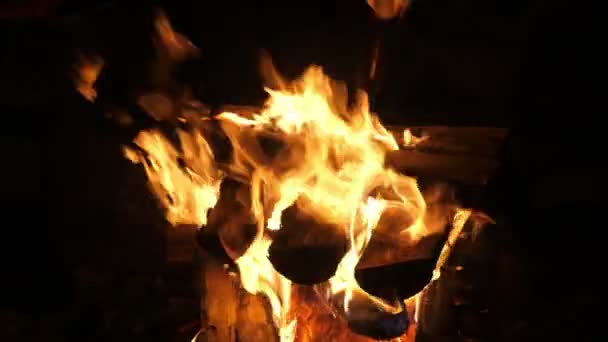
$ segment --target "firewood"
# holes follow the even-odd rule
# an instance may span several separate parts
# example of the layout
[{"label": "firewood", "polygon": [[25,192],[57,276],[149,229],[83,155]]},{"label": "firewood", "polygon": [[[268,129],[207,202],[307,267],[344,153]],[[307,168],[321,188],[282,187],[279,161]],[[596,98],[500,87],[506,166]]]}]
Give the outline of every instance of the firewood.
[{"label": "firewood", "polygon": [[411,127],[391,126],[387,127],[401,146],[404,142],[403,133],[406,128],[414,135],[422,137],[421,141],[410,146],[404,146],[398,151],[391,152],[387,156],[387,164],[399,171],[414,176],[425,176],[448,181],[455,181],[467,184],[485,184],[498,167],[498,153],[508,130],[500,128],[484,127],[454,127],[432,126]]},{"label": "firewood", "polygon": [[422,152],[415,150],[401,150],[392,152],[387,155],[387,164],[397,170],[406,174],[414,176],[425,176],[448,181],[455,181],[467,184],[485,184],[498,167],[498,161],[492,158],[471,156],[467,155],[452,155],[440,153],[432,153]]},{"label": "firewood", "polygon": [[[450,181],[455,181],[467,184],[485,184],[498,167],[498,151],[508,131],[502,128],[482,127],[452,127],[436,126],[410,127],[412,134],[424,136],[424,140],[416,145],[404,146],[403,133],[406,127],[400,126],[389,126],[388,129],[393,135],[401,146],[400,150],[387,153],[386,164],[398,171],[414,176],[423,176]],[[171,126],[189,129],[199,129],[208,141],[216,157],[217,166],[236,179],[247,182],[247,175],[236,175],[228,166],[232,151],[230,144],[226,136],[222,131],[216,119],[210,119],[208,113],[201,109],[199,116],[190,114],[186,121],[175,120],[165,121],[157,121],[138,113],[138,108],[132,108],[128,110],[133,117],[134,121],[128,129],[160,128],[164,130]],[[241,106],[225,106],[215,113],[223,111],[233,112],[246,117],[251,117],[252,113],[259,112],[257,108]]]},{"label": "firewood", "polygon": [[404,145],[404,136],[403,132],[407,129],[414,136],[421,139],[407,148],[423,152],[434,153],[455,154],[477,156],[483,156],[492,158],[497,156],[503,141],[506,137],[508,130],[503,128],[487,127],[458,127],[436,126],[387,126],[388,130],[392,133],[395,138],[400,145]]},{"label": "firewood", "polygon": [[[233,261],[242,256],[254,240],[257,232],[257,226],[249,208],[249,190],[248,186],[228,179],[223,181],[220,190],[220,195],[215,207],[210,212],[208,216],[208,224],[202,229],[211,234],[216,233],[218,238],[226,253]],[[207,237],[212,237],[209,235],[204,235],[200,238]]]},{"label": "firewood", "polygon": [[273,242],[269,250],[269,258],[276,270],[294,283],[305,285],[311,285],[324,282],[334,275],[338,265],[347,250],[348,246],[345,232],[340,227],[330,224],[321,223],[300,210],[294,205],[285,210],[282,217],[282,228],[273,235]]},{"label": "firewood", "polygon": [[201,278],[203,293],[201,300],[201,317],[203,328],[202,333],[198,335],[197,342],[213,342],[236,341],[236,330],[239,305],[239,292],[238,279],[236,279],[229,274],[221,263],[214,259],[213,256],[203,251],[202,253]]},{"label": "firewood", "polygon": [[357,266],[358,269],[363,269],[377,267],[390,264],[402,262],[407,262],[413,260],[422,260],[432,258],[433,252],[441,242],[443,236],[435,234],[423,238],[414,244],[406,243],[401,240],[388,241],[381,238],[376,238],[373,236]]},{"label": "firewood", "polygon": [[191,263],[193,257],[196,253],[197,246],[196,242],[196,238],[198,230],[198,227],[194,226],[178,226],[170,229],[167,233],[167,261],[170,263]]},{"label": "firewood", "polygon": [[200,342],[273,341],[278,341],[278,335],[269,310],[269,303],[263,296],[247,293],[240,285],[240,281],[237,274],[227,265],[220,262],[213,255],[202,250],[201,280],[203,291],[201,301],[202,330],[198,335],[196,341]]},{"label": "firewood", "polygon": [[431,281],[436,259],[428,258],[396,263],[380,266],[356,270],[356,278],[362,289],[375,296],[388,300],[392,300],[396,298],[403,300],[409,298],[418,293]]},{"label": "firewood", "polygon": [[407,311],[403,306],[390,306],[370,296],[362,290],[354,289],[348,302],[348,307],[344,307],[345,292],[340,292],[333,295],[330,300],[341,316],[345,319],[350,330],[356,334],[366,336],[378,340],[388,340],[402,336],[407,330],[410,323]]},{"label": "firewood", "polygon": [[268,304],[265,298],[259,295],[254,295],[241,291],[240,302],[237,321],[237,333],[238,341],[243,342],[255,342],[259,341],[278,342],[278,336],[276,328],[274,327],[271,315],[268,309]]},{"label": "firewood", "polygon": [[[469,322],[470,317],[462,317],[463,310],[468,310],[469,303],[463,297],[463,288],[470,284],[465,274],[467,265],[464,270],[459,262],[463,261],[459,254],[464,252],[465,256],[470,251],[473,234],[466,234],[492,222],[487,216],[479,213],[473,213],[463,226],[455,225],[448,237],[448,241],[444,245],[437,262],[436,270],[440,272],[440,276],[429,283],[419,296],[420,304],[417,308],[418,323],[416,329],[416,335],[421,337],[422,341],[433,340],[437,337],[453,335],[457,331],[464,333],[463,329]],[[480,331],[478,326],[466,326],[470,333],[476,333]],[[472,313],[467,311],[467,315]]]}]

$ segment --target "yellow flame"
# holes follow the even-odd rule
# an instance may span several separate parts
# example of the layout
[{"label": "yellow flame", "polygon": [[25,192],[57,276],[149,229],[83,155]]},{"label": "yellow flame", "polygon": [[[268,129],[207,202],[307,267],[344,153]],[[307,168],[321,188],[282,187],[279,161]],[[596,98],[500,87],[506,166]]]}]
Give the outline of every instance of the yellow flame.
[{"label": "yellow flame", "polygon": [[291,282],[276,271],[268,258],[268,250],[272,241],[268,237],[263,237],[254,241],[245,254],[236,260],[237,266],[239,267],[241,283],[245,290],[253,294],[261,294],[265,295],[270,304],[275,325],[279,328],[279,332],[282,341],[288,341],[292,339],[295,328],[295,320],[288,320],[287,315],[289,311],[289,307],[291,292]]},{"label": "yellow flame", "polygon": [[[231,175],[250,182],[250,208],[258,226],[257,236],[245,253],[236,260],[243,288],[248,292],[265,295],[268,299],[279,335],[283,341],[295,340],[296,320],[289,316],[292,283],[275,270],[267,255],[272,241],[270,231],[281,229],[282,212],[291,206],[321,222],[337,227],[349,241],[348,251],[338,265],[335,275],[325,285],[327,298],[343,300],[339,305],[348,316],[354,298],[365,298],[377,308],[392,312],[403,310],[404,304],[388,304],[366,293],[359,286],[355,278],[355,269],[386,208],[398,208],[406,212],[411,219],[400,231],[413,241],[431,232],[425,220],[427,206],[415,180],[385,167],[385,154],[399,148],[394,137],[369,110],[367,95],[361,91],[354,106],[350,106],[339,84],[329,79],[319,67],[312,66],[298,79],[292,82],[278,81],[281,89],[266,89],[269,97],[261,111],[245,114],[225,112],[216,117],[233,148],[232,161],[223,169]],[[181,152],[159,132],[153,130],[140,133],[134,141],[139,149],[125,148],[127,157],[144,165],[151,186],[166,211],[168,220],[174,224],[187,223],[205,224],[207,211],[216,204],[224,173],[218,171],[211,148],[202,135],[196,132],[178,130]]]},{"label": "yellow flame", "polygon": [[459,209],[454,216],[452,227],[447,240],[442,249],[434,270],[432,279],[435,280],[439,278],[441,274],[441,269],[445,264],[452,251],[455,244],[472,212],[470,209]]},{"label": "yellow flame", "polygon": [[[179,130],[178,135],[183,152],[179,152],[167,138],[157,130],[141,131],[133,142],[141,149],[125,147],[124,151],[126,157],[135,163],[141,163],[144,167],[151,188],[157,196],[161,204],[165,208],[167,220],[174,225],[185,224],[206,225],[208,210],[214,207],[219,197],[219,190],[223,174],[213,166],[213,153],[203,136],[199,133]],[[185,165],[180,165],[180,160],[183,160]]]},{"label": "yellow flame", "polygon": [[403,142],[403,146],[409,147],[412,146],[416,146],[416,145],[425,141],[430,137],[426,136],[417,136],[413,134],[409,128],[405,128],[403,132],[403,138],[402,136]]}]

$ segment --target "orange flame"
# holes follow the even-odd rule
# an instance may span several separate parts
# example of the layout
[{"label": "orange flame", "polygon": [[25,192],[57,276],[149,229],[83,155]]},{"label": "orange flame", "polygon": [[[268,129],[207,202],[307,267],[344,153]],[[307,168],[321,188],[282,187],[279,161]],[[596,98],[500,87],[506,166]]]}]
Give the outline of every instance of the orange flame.
[{"label": "orange flame", "polygon": [[402,15],[405,10],[410,4],[410,0],[367,0],[368,5],[373,9],[377,17],[381,19],[387,20]]},{"label": "orange flame", "polygon": [[[359,286],[355,278],[355,268],[386,208],[400,208],[412,219],[398,232],[410,241],[415,241],[436,230],[428,221],[426,204],[415,180],[384,166],[387,152],[400,148],[393,136],[369,110],[366,93],[361,92],[354,106],[349,107],[341,85],[329,79],[319,67],[312,66],[299,79],[292,82],[277,81],[281,89],[266,89],[270,97],[261,111],[247,115],[230,112],[221,113],[217,117],[234,150],[232,160],[224,170],[229,174],[248,180],[251,186],[250,207],[258,225],[257,236],[244,254],[236,259],[243,288],[250,293],[265,295],[268,299],[279,335],[284,342],[296,339],[298,313],[291,309],[292,283],[274,269],[268,257],[269,246],[272,242],[271,231],[281,229],[283,211],[292,206],[321,222],[337,227],[347,238],[350,244],[333,277],[319,287],[329,304],[340,309],[347,318],[358,313],[351,305],[357,299],[363,298],[380,310],[396,313],[406,309],[412,310],[415,300],[411,299],[406,303],[387,303],[366,293]],[[159,131],[142,131],[135,140],[136,148],[125,148],[127,158],[144,165],[151,187],[166,211],[167,219],[174,224],[187,223],[205,225],[207,212],[217,202],[220,184],[225,174],[217,169],[211,147],[200,133],[178,130],[181,152]]]},{"label": "orange flame", "polygon": [[78,55],[77,63],[74,67],[74,81],[77,91],[86,99],[93,102],[97,99],[97,92],[94,86],[104,64],[103,60],[100,57],[96,56]]},{"label": "orange flame", "polygon": [[[219,190],[223,175],[213,164],[213,153],[203,136],[198,133],[179,130],[178,135],[183,152],[179,152],[173,145],[161,132],[154,130],[140,132],[133,142],[139,149],[126,147],[124,150],[125,156],[133,162],[142,164],[148,177],[149,185],[166,211],[166,219],[174,225],[183,224],[206,225],[208,210],[214,207],[219,197]],[[180,165],[180,160],[183,160],[185,165]]]}]

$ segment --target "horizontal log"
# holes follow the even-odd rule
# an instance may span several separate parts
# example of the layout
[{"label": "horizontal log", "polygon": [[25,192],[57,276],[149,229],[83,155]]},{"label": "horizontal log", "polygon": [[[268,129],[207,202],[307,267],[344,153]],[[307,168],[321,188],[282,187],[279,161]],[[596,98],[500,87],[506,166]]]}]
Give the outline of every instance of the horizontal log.
[{"label": "horizontal log", "polygon": [[459,182],[465,184],[475,184],[482,185],[486,183],[498,168],[499,164],[498,160],[492,158],[471,156],[467,155],[453,155],[438,153],[432,153],[422,152],[415,150],[401,150],[392,152],[387,155],[387,164],[398,171],[412,176],[421,177],[427,177],[447,181]]},{"label": "horizontal log", "polygon": [[[457,127],[435,126],[389,126],[388,128],[401,146],[400,150],[392,152],[387,155],[387,164],[399,171],[414,176],[428,177],[445,181],[454,181],[466,184],[484,185],[499,166],[498,155],[503,141],[508,133],[508,129],[489,127]],[[405,146],[403,133],[408,128],[413,135],[422,139],[413,145]]]},{"label": "horizontal log", "polygon": [[398,262],[403,262],[407,261],[432,258],[438,246],[442,242],[443,234],[435,234],[423,238],[415,243],[409,243],[402,240],[394,239],[390,241],[373,236],[364,253],[357,267],[360,269],[370,268]]},{"label": "horizontal log", "polygon": [[441,152],[447,154],[465,154],[478,156],[495,157],[503,141],[506,137],[509,129],[493,127],[459,127],[437,126],[400,126],[392,125],[387,127],[400,145],[405,145],[404,136],[404,131],[408,129],[417,142],[411,143],[412,147],[419,151],[432,152]]}]

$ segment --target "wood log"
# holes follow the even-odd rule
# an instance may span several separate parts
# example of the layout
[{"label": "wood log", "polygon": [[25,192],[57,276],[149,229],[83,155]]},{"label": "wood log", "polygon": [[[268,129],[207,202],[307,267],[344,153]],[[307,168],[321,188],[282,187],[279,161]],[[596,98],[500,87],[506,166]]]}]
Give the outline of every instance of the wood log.
[{"label": "wood log", "polygon": [[405,144],[403,131],[408,129],[413,136],[420,138],[418,142],[409,147],[416,150],[429,153],[462,154],[478,156],[495,157],[503,141],[508,133],[508,129],[493,127],[458,127],[436,126],[398,126],[392,125],[387,127],[401,146]]},{"label": "wood log", "polygon": [[467,184],[485,184],[497,169],[499,165],[498,161],[492,158],[464,155],[452,155],[440,153],[432,153],[409,150],[401,150],[389,153],[386,160],[387,164],[396,170],[411,176],[422,176],[449,181],[461,182]]},{"label": "wood log", "polygon": [[282,217],[282,228],[273,235],[273,242],[269,250],[269,258],[276,270],[296,284],[307,285],[313,285],[326,281],[334,275],[338,265],[348,249],[348,242],[345,234],[340,227],[334,225],[321,223],[299,210],[293,205],[284,211]]},{"label": "wood log", "polygon": [[198,227],[187,225],[182,226],[172,227],[167,233],[167,263],[192,263],[193,257],[197,252],[196,236],[198,232]]},{"label": "wood log", "polygon": [[[498,167],[498,153],[503,141],[509,131],[503,128],[489,127],[403,126],[387,126],[388,131],[393,135],[400,146],[400,150],[387,153],[386,164],[400,172],[413,176],[429,177],[446,181],[454,181],[466,184],[485,184]],[[231,147],[216,120],[197,120],[195,115],[191,115],[185,123],[179,120],[159,121],[144,117],[140,113],[134,117],[135,121],[132,126],[144,128],[157,127],[165,128],[172,125],[176,127],[183,126],[196,129],[200,129],[211,145],[218,162],[218,166],[230,174],[230,169],[225,166],[231,155]],[[254,107],[248,106],[225,106],[218,109],[215,113],[225,112],[233,112],[246,117],[251,117],[253,113],[260,111]],[[423,137],[422,141],[412,145],[404,146],[404,129],[409,129],[413,135]],[[202,104],[197,111],[201,117],[208,117],[214,113],[209,113]],[[247,182],[242,175],[234,175],[235,179]],[[138,108],[131,108],[130,112],[136,113]]]},{"label": "wood log", "polygon": [[202,291],[201,302],[201,313],[202,329],[196,338],[196,342],[202,342],[271,341],[278,341],[278,336],[272,320],[267,301],[263,296],[250,294],[241,288],[239,279],[236,273],[209,253],[202,249],[200,273]]},{"label": "wood log", "polygon": [[[447,181],[454,181],[466,184],[485,184],[498,167],[498,154],[503,141],[508,133],[508,129],[491,127],[457,127],[435,126],[387,126],[388,129],[402,147],[399,151],[392,152],[387,155],[387,164],[399,171],[414,176],[424,176]],[[408,128],[414,136],[421,137],[421,141],[409,146],[404,146],[403,131]]]},{"label": "wood log", "polygon": [[266,300],[263,296],[251,294],[245,292],[241,289],[239,306],[237,316],[237,333],[238,341],[247,342],[255,342],[259,341],[278,342],[279,340],[276,328],[273,324],[272,318],[268,308],[268,304]]},{"label": "wood log", "polygon": [[217,261],[208,253],[202,251],[201,278],[201,288],[203,289],[201,299],[201,311],[202,333],[198,335],[197,342],[211,342],[236,341],[237,314],[239,306],[239,290],[238,281],[227,272],[222,263]]}]

